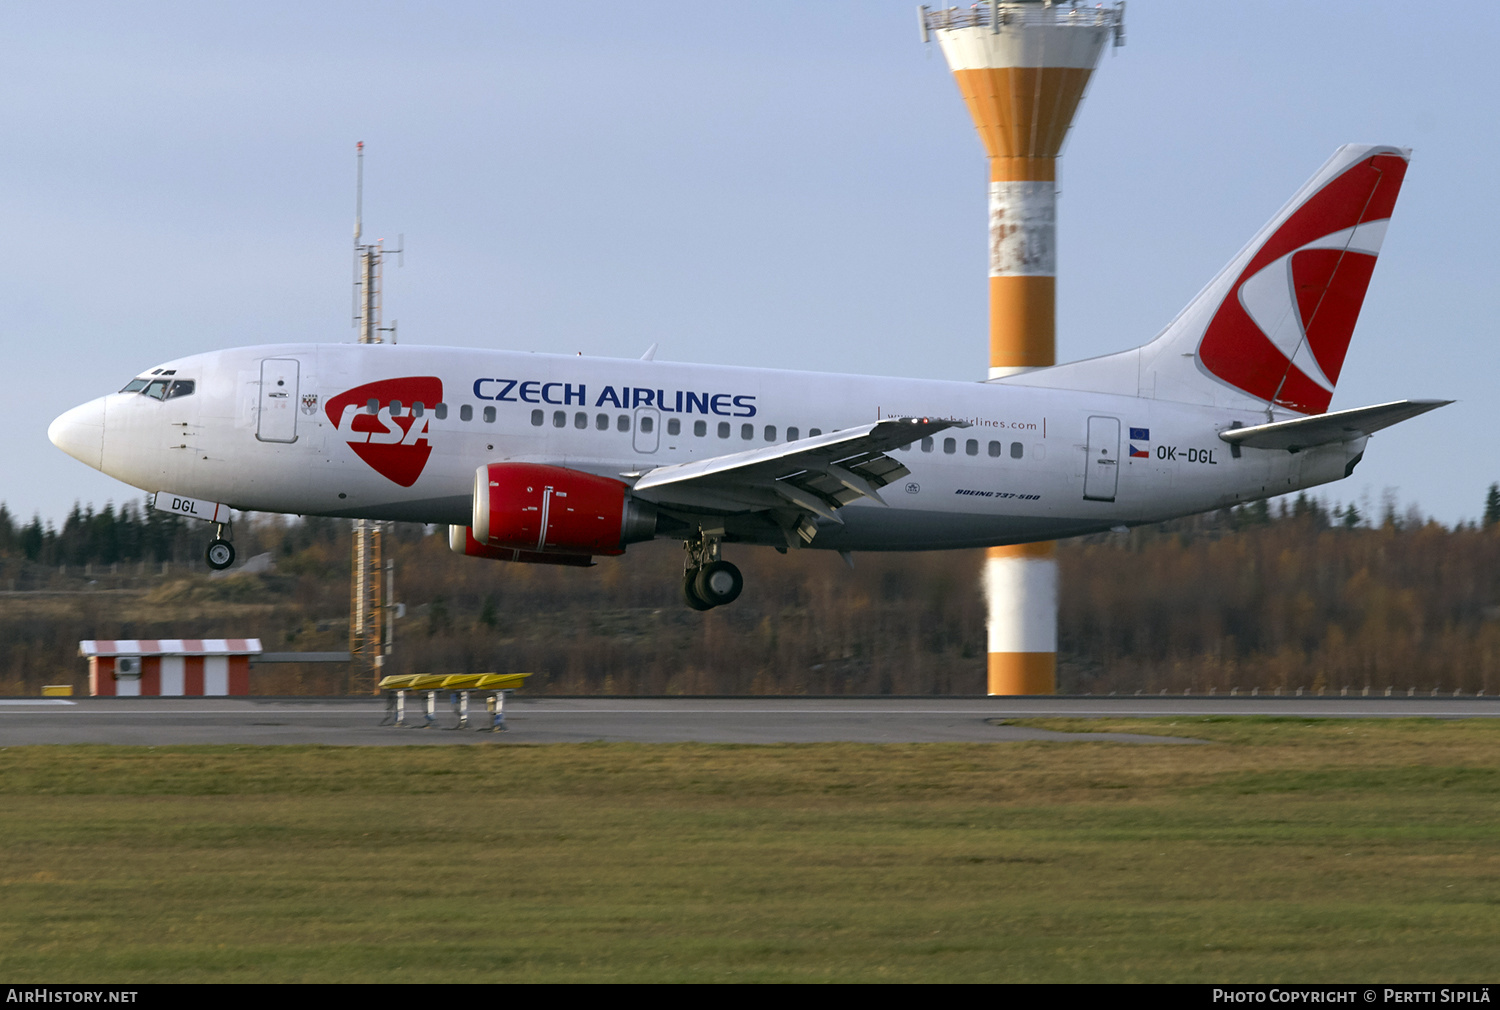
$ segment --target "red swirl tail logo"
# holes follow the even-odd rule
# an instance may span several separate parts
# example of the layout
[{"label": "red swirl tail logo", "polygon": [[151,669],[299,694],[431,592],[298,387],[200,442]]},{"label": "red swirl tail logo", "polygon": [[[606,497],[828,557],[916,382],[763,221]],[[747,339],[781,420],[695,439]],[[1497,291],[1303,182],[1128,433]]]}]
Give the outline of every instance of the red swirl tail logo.
[{"label": "red swirl tail logo", "polygon": [[442,401],[442,381],[437,377],[423,376],[380,380],[351,389],[326,401],[324,411],[338,433],[359,457],[381,475],[403,487],[410,487],[418,480],[432,451],[428,435],[432,408]]},{"label": "red swirl tail logo", "polygon": [[1199,348],[1199,359],[1211,374],[1257,398],[1307,415],[1326,412],[1340,373],[1383,237],[1406,171],[1407,161],[1395,154],[1378,154],[1352,165],[1305,200],[1252,256],[1207,326]]}]

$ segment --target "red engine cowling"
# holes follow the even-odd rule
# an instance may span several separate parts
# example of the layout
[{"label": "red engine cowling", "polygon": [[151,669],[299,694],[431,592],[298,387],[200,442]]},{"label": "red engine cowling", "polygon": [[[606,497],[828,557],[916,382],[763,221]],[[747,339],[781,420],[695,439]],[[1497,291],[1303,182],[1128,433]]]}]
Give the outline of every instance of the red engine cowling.
[{"label": "red engine cowling", "polygon": [[629,497],[629,487],[621,481],[562,467],[524,463],[498,463],[480,467],[476,473],[472,529],[473,538],[485,547],[564,555],[619,555],[628,543],[652,538],[657,518],[654,507]]},{"label": "red engine cowling", "polygon": [[513,562],[588,567],[595,564],[590,556],[570,554],[545,554],[499,547],[492,547],[479,543],[474,537],[470,526],[449,526],[449,547],[457,554]]}]

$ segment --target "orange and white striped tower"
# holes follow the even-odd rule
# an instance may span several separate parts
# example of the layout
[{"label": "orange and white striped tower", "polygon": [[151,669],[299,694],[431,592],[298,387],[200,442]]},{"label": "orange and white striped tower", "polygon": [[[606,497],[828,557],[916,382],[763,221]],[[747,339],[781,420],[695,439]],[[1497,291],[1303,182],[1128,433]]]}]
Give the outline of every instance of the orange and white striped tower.
[{"label": "orange and white striped tower", "polygon": [[[995,379],[1055,363],[1056,232],[1056,158],[1106,43],[1123,44],[1123,3],[1107,8],[1040,0],[992,0],[965,8],[921,9],[922,38],[936,37],[974,121],[989,158],[989,379]],[[988,693],[994,695],[1050,694],[1056,692],[1057,566],[1052,542],[988,549],[984,581],[988,607]]]}]

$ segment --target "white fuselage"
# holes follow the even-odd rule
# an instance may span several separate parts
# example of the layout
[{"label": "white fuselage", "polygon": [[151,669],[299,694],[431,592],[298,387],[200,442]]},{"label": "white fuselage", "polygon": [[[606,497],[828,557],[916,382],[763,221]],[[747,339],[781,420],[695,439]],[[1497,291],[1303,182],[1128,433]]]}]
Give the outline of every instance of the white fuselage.
[{"label": "white fuselage", "polygon": [[[1217,432],[1266,422],[1266,413],[1026,385],[902,379],[420,346],[307,344],[246,348],[185,357],[157,369],[194,383],[193,393],[162,400],[138,392],[112,394],[68,412],[54,424],[53,439],[73,455],[138,488],[224,503],[234,509],[469,525],[476,467],[495,462],[539,462],[625,479],[662,465],[705,459],[896,416],[960,419],[969,425],[891,453],[911,471],[882,492],[886,504],[861,500],[842,510],[843,524],[822,524],[811,546],[843,550],[919,550],[985,546],[1047,539],[1172,518],[1325,483],[1345,476],[1364,448],[1365,438],[1294,452],[1246,448],[1236,456]],[[780,544],[747,528],[728,538]],[[348,395],[374,383],[374,396]]]}]

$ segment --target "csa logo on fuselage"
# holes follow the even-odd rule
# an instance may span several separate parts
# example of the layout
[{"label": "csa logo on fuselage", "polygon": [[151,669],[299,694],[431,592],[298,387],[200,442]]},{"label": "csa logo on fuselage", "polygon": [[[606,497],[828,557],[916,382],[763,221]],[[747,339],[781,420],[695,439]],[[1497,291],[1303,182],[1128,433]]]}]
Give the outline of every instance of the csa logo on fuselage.
[{"label": "csa logo on fuselage", "polygon": [[[442,380],[434,375],[380,380],[351,389],[325,401],[325,413],[338,433],[358,456],[378,473],[402,487],[411,487],[420,476],[432,451],[428,436],[431,409],[443,400]],[[413,405],[422,405],[422,415],[417,417]],[[372,403],[377,407],[373,414],[368,410]]]}]

